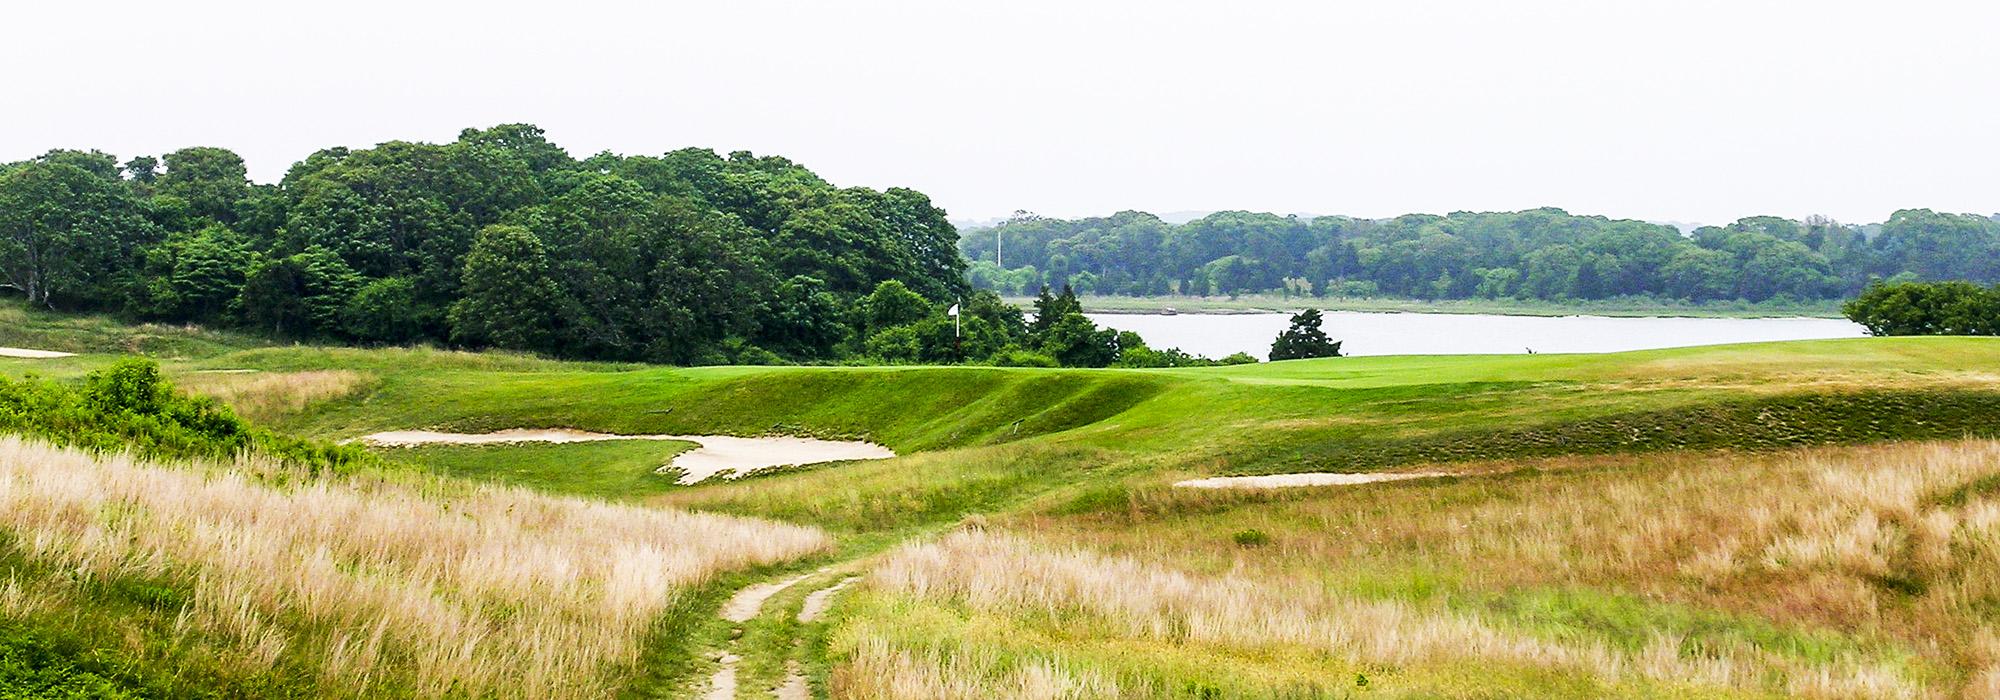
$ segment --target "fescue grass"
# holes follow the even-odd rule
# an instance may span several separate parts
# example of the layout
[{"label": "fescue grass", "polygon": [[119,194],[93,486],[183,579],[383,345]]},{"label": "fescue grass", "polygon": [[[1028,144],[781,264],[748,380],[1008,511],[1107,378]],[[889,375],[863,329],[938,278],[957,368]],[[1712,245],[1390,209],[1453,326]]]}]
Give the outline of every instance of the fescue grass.
[{"label": "fescue grass", "polygon": [[[1647,657],[1663,638],[1673,641],[1671,658],[1728,660],[1754,677],[1784,677],[1764,691],[1824,696],[1989,697],[2000,674],[1993,622],[2000,590],[1994,527],[2000,527],[2000,501],[1985,487],[2000,475],[2000,441],[1970,440],[1755,453],[1710,452],[1562,458],[1482,465],[1483,476],[1253,494],[1165,493],[1154,507],[1017,518],[1007,525],[1047,549],[1078,547],[1204,576],[1240,579],[1283,590],[1318,590],[1477,617],[1497,629],[1555,643],[1587,642],[1617,654]],[[1228,534],[1250,529],[1269,534],[1271,545],[1248,549],[1235,545]],[[993,590],[1022,590],[1016,581]]]},{"label": "fescue grass", "polygon": [[364,389],[373,379],[367,374],[346,370],[313,370],[296,372],[264,373],[193,373],[181,375],[176,384],[190,394],[212,397],[232,408],[237,415],[260,424],[270,423],[299,413],[316,403],[346,397]]},{"label": "fescue grass", "polygon": [[169,467],[0,437],[0,526],[13,533],[22,558],[71,572],[65,577],[12,578],[0,594],[8,618],[56,620],[94,609],[91,590],[120,582],[151,582],[150,625],[168,638],[126,637],[121,652],[167,667],[188,662],[221,678],[289,677],[311,685],[316,695],[356,696],[599,697],[619,687],[644,656],[643,642],[676,594],[728,569],[768,565],[823,551],[830,542],[816,530],[722,517],[550,497],[512,488],[456,486],[448,482],[319,477],[267,462]]},{"label": "fescue grass", "polygon": [[[1576,676],[1613,694],[1666,691],[1685,685],[1696,691],[1780,692],[1828,697],[1910,697],[1919,689],[1893,668],[1850,657],[1809,663],[1753,649],[1711,649],[1699,654],[1685,654],[1684,638],[1663,634],[1630,651],[1590,639],[1557,640],[1487,624],[1475,616],[1388,600],[1370,600],[1328,592],[1315,586],[1237,576],[1197,577],[1130,559],[1106,557],[1074,549],[1044,548],[1004,536],[966,531],[934,544],[909,546],[876,569],[870,581],[885,592],[1021,620],[1038,629],[1063,630],[1066,636],[1098,636],[1110,644],[1133,640],[1218,647],[1251,657],[1266,648],[1295,648],[1329,655],[1325,669],[1366,674],[1366,668],[1396,669],[1431,666],[1529,668]],[[849,639],[858,664],[872,664],[884,637]],[[1142,677],[1124,680],[1100,672],[1062,675],[1070,679],[1104,678],[1130,686],[1159,688],[1163,679]],[[1024,667],[1047,668],[1048,659]]]}]

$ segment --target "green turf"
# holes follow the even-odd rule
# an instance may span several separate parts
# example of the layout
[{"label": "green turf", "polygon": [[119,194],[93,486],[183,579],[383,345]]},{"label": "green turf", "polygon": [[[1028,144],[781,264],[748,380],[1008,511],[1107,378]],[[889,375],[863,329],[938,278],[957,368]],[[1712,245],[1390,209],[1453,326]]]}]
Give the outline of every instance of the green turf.
[{"label": "green turf", "polygon": [[385,458],[451,476],[527,487],[543,491],[618,500],[642,498],[676,489],[675,475],[657,472],[677,454],[694,446],[687,442],[636,440],[548,444],[529,443],[516,445],[440,445],[400,448],[381,448],[373,451]]}]

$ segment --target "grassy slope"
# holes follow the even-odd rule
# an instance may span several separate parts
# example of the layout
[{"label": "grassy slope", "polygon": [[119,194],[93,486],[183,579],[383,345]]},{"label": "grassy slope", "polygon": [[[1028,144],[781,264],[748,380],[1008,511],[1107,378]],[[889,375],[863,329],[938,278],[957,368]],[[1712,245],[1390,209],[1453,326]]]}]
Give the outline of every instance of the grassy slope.
[{"label": "grassy slope", "polygon": [[[1244,527],[1263,527],[1286,542],[1314,531],[1318,518],[1273,525],[1264,500],[1180,495],[1164,485],[1183,476],[1312,468],[1377,468],[1434,458],[1467,459],[1697,447],[1770,447],[1993,431],[2000,339],[1916,338],[1800,342],[1589,355],[1352,358],[1190,370],[1092,371],[974,368],[660,368],[548,361],[504,354],[262,347],[239,341],[203,345],[167,363],[173,372],[248,368],[269,374],[337,368],[369,375],[364,389],[276,419],[279,428],[334,439],[390,428],[439,427],[467,430],[553,426],[624,432],[803,433],[874,438],[906,457],[681,489],[622,472],[657,455],[586,453],[593,448],[525,450],[426,457],[433,468],[598,496],[629,488],[656,502],[810,522],[846,534],[848,552],[874,551],[893,540],[935,532],[974,514],[1048,533],[1048,541],[1079,540],[1173,564],[1226,569],[1242,558],[1226,537]],[[1330,584],[1350,593],[1464,608],[1546,635],[1627,645],[1653,631],[1690,630],[1758,648],[1839,650],[1894,656],[1893,644],[1707,600],[1660,602],[1632,581],[1484,581],[1475,568],[1430,556],[1357,560],[1365,576],[1342,572]],[[1294,648],[1245,658],[1238,652],[1061,636],[1061,630],[870,593],[839,628],[848,632],[909,615],[910,630],[967,627],[966,648],[983,648],[1015,634],[1058,635],[1050,644],[1123,673],[1196,688],[1273,673],[1310,674],[1318,656]],[[102,363],[99,355],[52,361],[0,360],[0,373],[72,374]],[[1581,681],[1520,668],[1502,672],[1498,687],[1559,689]],[[1471,692],[1463,675],[1417,669],[1411,682],[1449,696]],[[1443,513],[1508,496],[1477,489],[1408,507]],[[1719,443],[1628,439],[1630,429],[1700,433],[1704,425]],[[1262,570],[1280,578],[1325,568],[1329,559],[1291,558]],[[1338,504],[1339,495],[1319,491],[1278,500]],[[575,465],[600,459],[618,469],[578,475]],[[1842,431],[1793,430],[1772,415],[1800,425],[1840,425]],[[52,346],[17,340],[0,328],[0,345]]]}]

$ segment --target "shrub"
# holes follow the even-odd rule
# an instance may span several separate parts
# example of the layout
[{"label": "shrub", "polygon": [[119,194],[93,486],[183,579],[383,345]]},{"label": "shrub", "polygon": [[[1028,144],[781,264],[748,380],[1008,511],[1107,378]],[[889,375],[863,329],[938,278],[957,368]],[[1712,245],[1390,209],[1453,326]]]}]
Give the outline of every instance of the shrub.
[{"label": "shrub", "polygon": [[1266,533],[1257,529],[1246,529],[1234,533],[1231,538],[1236,545],[1243,547],[1259,547],[1271,544],[1272,538]]},{"label": "shrub", "polygon": [[991,365],[1002,367],[1047,367],[1051,368],[1059,366],[1056,360],[1048,355],[1015,347],[1010,347],[994,354],[988,361]]}]

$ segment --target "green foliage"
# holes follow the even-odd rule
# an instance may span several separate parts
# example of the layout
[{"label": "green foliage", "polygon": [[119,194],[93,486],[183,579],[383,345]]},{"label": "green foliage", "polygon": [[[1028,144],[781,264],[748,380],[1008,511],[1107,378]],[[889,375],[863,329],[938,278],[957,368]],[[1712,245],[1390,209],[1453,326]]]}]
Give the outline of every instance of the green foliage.
[{"label": "green foliage", "polygon": [[[2000,283],[2000,220],[1919,210],[1898,211],[1882,225],[1852,226],[1817,218],[1800,221],[1754,216],[1725,226],[1703,228],[1688,236],[1667,225],[1573,214],[1548,208],[1518,212],[1404,216],[1379,220],[1335,216],[1307,218],[1225,211],[1176,226],[1139,211],[1069,221],[1023,215],[992,228],[967,231],[960,243],[974,285],[1011,294],[1033,293],[1034,285],[1088,282],[1091,293],[1128,296],[1305,293],[1345,297],[1391,296],[1421,299],[1513,298],[1560,301],[1629,297],[1704,302],[1723,300],[1832,299],[1855,293],[1870,278],[1910,273],[1921,279],[1964,279]],[[1005,240],[1005,261],[994,260],[995,237]]]},{"label": "green foliage", "polygon": [[315,247],[300,253],[282,258],[264,260],[252,266],[247,273],[240,301],[245,319],[253,326],[277,335],[306,332],[310,329],[336,327],[362,279],[342,259],[327,249]]},{"label": "green foliage", "polygon": [[897,280],[886,280],[877,285],[871,293],[858,301],[856,307],[860,327],[866,333],[872,333],[898,326],[904,326],[922,320],[931,314],[930,303]]},{"label": "green foliage", "polygon": [[226,321],[240,313],[239,303],[250,271],[258,262],[246,239],[222,224],[211,224],[195,232],[170,233],[165,240],[143,251],[141,285],[131,293],[127,310],[143,318],[183,319],[207,322]]},{"label": "green foliage", "polygon": [[[368,149],[328,148],[296,162],[277,186],[250,184],[241,157],[225,149],[201,146],[119,162],[101,152],[53,151],[33,161],[0,165],[0,288],[19,292],[33,305],[114,310],[149,320],[247,326],[283,338],[381,343],[447,342],[534,350],[579,358],[680,363],[827,360],[858,351],[873,332],[929,317],[928,308],[965,295],[964,260],[956,253],[957,231],[925,195],[906,189],[839,188],[785,158],[685,149],[659,157],[598,155],[579,162],[527,123],[465,130],[450,144],[389,141]],[[540,242],[541,252],[508,269],[489,251],[474,261],[475,244],[493,226],[514,226]],[[902,286],[897,305],[849,336],[849,312],[887,281]],[[472,310],[546,313],[537,321],[503,315],[488,323]],[[503,300],[497,280],[518,282],[521,299]]]},{"label": "green foliage", "polygon": [[1010,347],[997,352],[988,358],[988,364],[1000,367],[1040,367],[1051,368],[1060,366],[1057,360],[1049,355],[1016,347]]},{"label": "green foliage", "polygon": [[142,215],[128,189],[116,178],[117,164],[107,156],[108,171],[89,158],[80,160],[53,153],[38,161],[11,168],[0,167],[0,287],[19,291],[33,305],[117,306],[121,271],[130,271],[138,265],[137,249],[154,241],[157,231]]},{"label": "green foliage", "polygon": [[1963,281],[1925,282],[1873,282],[1859,295],[1845,304],[1842,309],[1847,318],[1867,328],[1871,334],[1879,336],[1912,335],[2000,335],[2000,286],[1986,287]]},{"label": "green foliage", "polygon": [[1341,341],[1333,341],[1322,329],[1323,317],[1317,309],[1307,309],[1292,317],[1290,327],[1277,337],[1270,352],[1270,360],[1275,361],[1340,356]]},{"label": "green foliage", "polygon": [[104,451],[131,450],[146,456],[169,458],[201,457],[230,459],[248,450],[318,469],[345,469],[364,457],[357,448],[324,445],[277,435],[251,427],[214,400],[177,395],[154,362],[129,357],[85,377],[79,385],[69,385],[38,379],[10,380],[0,376],[0,433],[23,433],[59,444]]},{"label": "green foliage", "polygon": [[1100,328],[1080,313],[1070,312],[1060,317],[1038,333],[1038,348],[1063,366],[1072,367],[1107,367],[1119,358],[1119,350],[1116,331]]},{"label": "green foliage", "polygon": [[89,700],[158,697],[160,691],[149,687],[141,670],[64,636],[43,631],[18,623],[0,623],[0,700],[61,699]]},{"label": "green foliage", "polygon": [[1237,531],[1231,537],[1232,542],[1241,547],[1259,547],[1271,544],[1272,538],[1266,533],[1255,528]]},{"label": "green foliage", "polygon": [[569,316],[560,291],[550,276],[548,254],[541,240],[524,227],[499,225],[486,228],[480,234],[466,260],[462,281],[463,297],[451,307],[449,318],[454,338],[459,341],[520,350],[553,350],[556,324]]},{"label": "green foliage", "polygon": [[365,342],[396,343],[409,342],[421,336],[431,321],[424,316],[416,298],[416,284],[409,278],[394,277],[374,280],[361,287],[342,310],[343,327],[350,336]]}]

